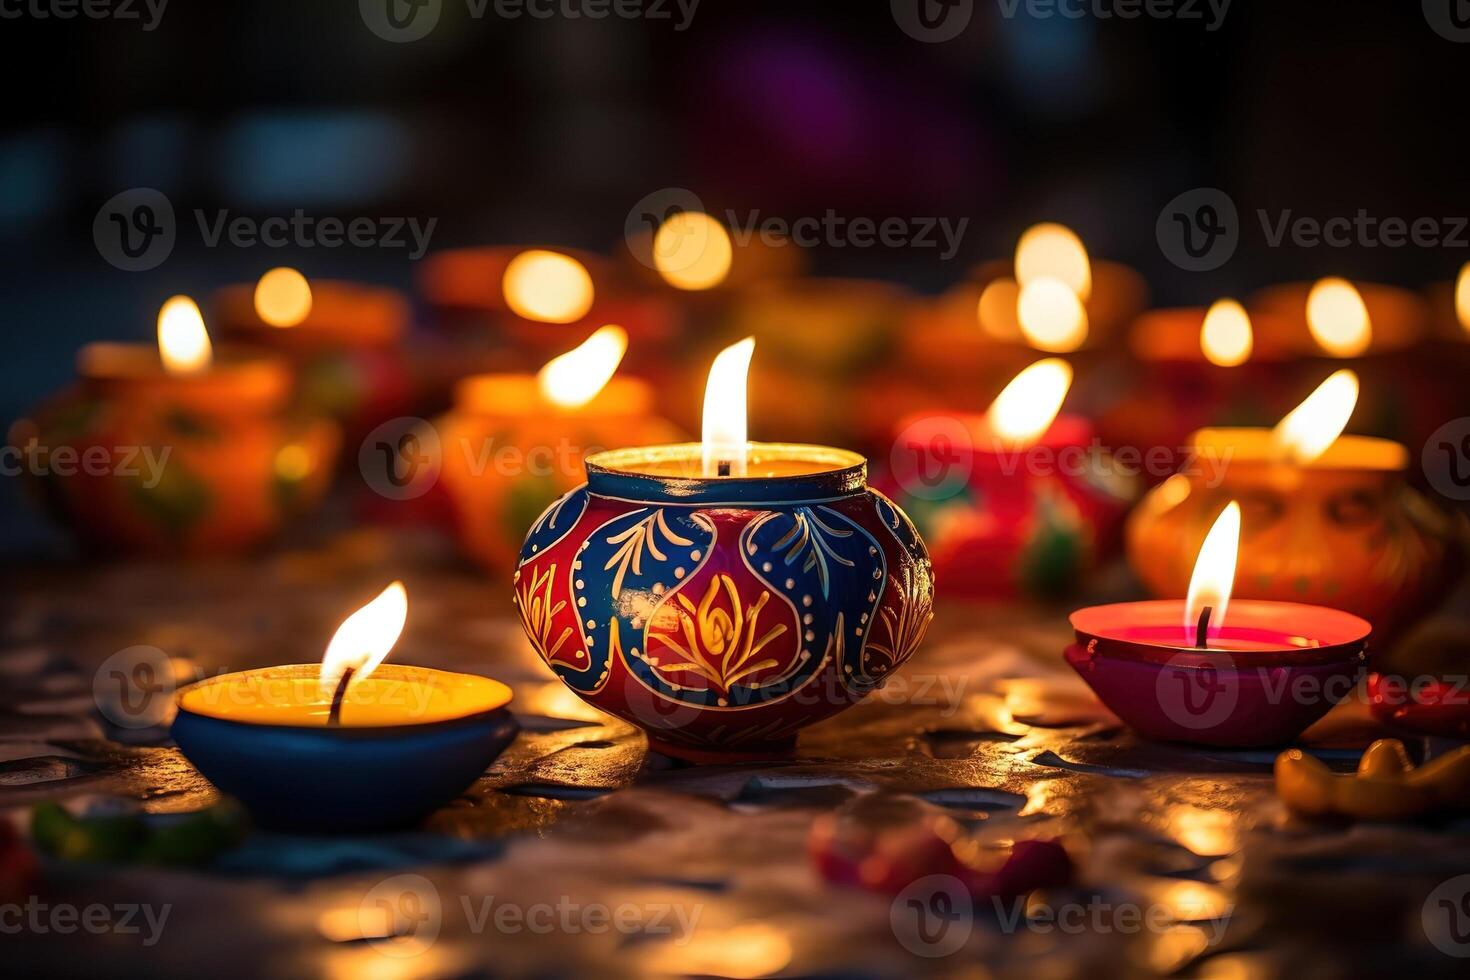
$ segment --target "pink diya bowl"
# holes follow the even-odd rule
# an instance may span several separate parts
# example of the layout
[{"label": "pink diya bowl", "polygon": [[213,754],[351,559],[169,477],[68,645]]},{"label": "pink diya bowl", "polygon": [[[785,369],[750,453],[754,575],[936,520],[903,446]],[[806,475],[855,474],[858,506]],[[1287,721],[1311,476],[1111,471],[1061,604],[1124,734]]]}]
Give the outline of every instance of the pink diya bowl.
[{"label": "pink diya bowl", "polygon": [[644,729],[654,750],[695,762],[753,761],[789,755],[798,730],[859,702],[913,654],[932,619],[933,577],[927,552],[914,526],[894,503],[866,486],[866,461],[856,453],[816,446],[752,444],[748,477],[702,477],[700,444],[616,450],[587,458],[588,483],[561,498],[532,526],[514,576],[515,600],[531,643],[561,680],[588,703]]},{"label": "pink diya bowl", "polygon": [[1365,663],[1370,624],[1357,616],[1323,607],[1273,601],[1233,600],[1224,626],[1210,628],[1208,649],[1192,645],[1192,630],[1185,629],[1183,600],[1156,600],[1080,609],[1070,617],[1077,638],[1063,656],[1110,710],[1139,734],[1151,740],[1238,748],[1271,746],[1289,743],[1355,688]]}]

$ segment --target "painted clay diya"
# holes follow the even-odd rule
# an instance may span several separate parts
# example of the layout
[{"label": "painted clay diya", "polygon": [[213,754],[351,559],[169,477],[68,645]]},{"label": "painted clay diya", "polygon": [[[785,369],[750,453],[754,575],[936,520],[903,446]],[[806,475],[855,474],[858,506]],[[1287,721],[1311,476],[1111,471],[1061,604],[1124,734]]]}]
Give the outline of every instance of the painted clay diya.
[{"label": "painted clay diya", "polygon": [[[326,420],[297,420],[288,414],[292,373],[278,356],[224,349],[205,370],[184,374],[169,373],[155,348],[142,344],[94,343],[79,352],[77,384],[13,426],[9,438],[21,450],[36,445],[49,462],[37,471],[43,503],[89,547],[107,552],[200,555],[243,550],[262,543],[292,518],[313,509],[326,491],[341,437],[337,426]],[[82,461],[95,457],[108,461],[103,467],[63,467],[62,452]]]},{"label": "painted clay diya", "polygon": [[1077,638],[1063,656],[1110,710],[1141,735],[1151,739],[1228,747],[1256,747],[1288,743],[1351,692],[1362,670],[1371,625],[1357,616],[1324,607],[1256,600],[1231,600],[1226,623],[1208,628],[1207,647],[1197,646],[1198,629],[1184,626],[1185,604],[1182,600],[1154,600],[1081,609],[1070,617]]},{"label": "painted clay diya", "polygon": [[700,444],[619,450],[589,457],[586,483],[551,506],[530,529],[514,576],[515,600],[530,641],[556,674],[585,701],[644,729],[656,751],[700,763],[780,758],[790,753],[798,730],[860,701],[912,655],[932,619],[933,577],[927,552],[914,526],[894,503],[866,486],[866,460],[853,452],[817,446],[754,443],[745,476],[702,476]]},{"label": "painted clay diya", "polygon": [[1203,429],[1191,438],[1193,465],[1153,489],[1129,517],[1125,537],[1130,566],[1155,595],[1183,595],[1195,557],[1216,515],[1229,499],[1239,500],[1245,513],[1235,594],[1247,598],[1313,602],[1347,610],[1371,620],[1382,634],[1412,617],[1430,598],[1448,555],[1452,533],[1448,520],[1404,480],[1410,457],[1402,444],[1360,436],[1341,436],[1320,456],[1307,464],[1284,463],[1268,429]]}]

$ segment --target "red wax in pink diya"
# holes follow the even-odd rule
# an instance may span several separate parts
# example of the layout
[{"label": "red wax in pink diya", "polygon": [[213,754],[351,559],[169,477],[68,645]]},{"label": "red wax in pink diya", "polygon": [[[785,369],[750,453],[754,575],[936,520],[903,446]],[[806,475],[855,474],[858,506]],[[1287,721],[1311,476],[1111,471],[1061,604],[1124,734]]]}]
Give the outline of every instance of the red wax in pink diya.
[{"label": "red wax in pink diya", "polygon": [[1187,599],[1134,602],[1081,609],[1070,617],[1077,639],[1063,655],[1109,709],[1145,738],[1227,747],[1256,747],[1288,743],[1353,690],[1362,671],[1371,624],[1355,615],[1323,607],[1275,601],[1230,599],[1239,535],[1240,507],[1232,501],[1206,538]]},{"label": "red wax in pink diya", "polygon": [[1071,382],[1072,370],[1064,360],[1053,358],[1037,362],[1017,376],[984,415],[938,414],[906,419],[892,449],[890,480],[893,491],[929,540],[936,573],[955,594],[984,598],[1064,593],[1113,546],[1135,483],[1101,448],[1087,419],[1058,414]]}]

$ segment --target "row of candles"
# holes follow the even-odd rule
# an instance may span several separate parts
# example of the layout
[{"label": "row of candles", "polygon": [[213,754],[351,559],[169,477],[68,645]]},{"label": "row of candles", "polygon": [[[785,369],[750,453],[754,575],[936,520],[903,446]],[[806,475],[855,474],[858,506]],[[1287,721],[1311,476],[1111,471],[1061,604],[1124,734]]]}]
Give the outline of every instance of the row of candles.
[{"label": "row of candles", "polygon": [[[658,749],[698,761],[779,755],[800,727],[855,702],[915,652],[932,612],[934,571],[959,594],[1015,590],[1031,563],[1018,537],[1042,512],[1092,507],[1073,478],[1001,465],[1017,453],[1088,446],[1090,423],[1061,412],[1075,373],[1068,361],[1049,357],[1019,372],[984,414],[951,413],[965,433],[972,519],[939,526],[932,560],[915,527],[898,504],[868,488],[862,456],[834,447],[748,442],[745,398],[755,345],[750,337],[721,351],[706,382],[703,442],[622,449],[589,458],[590,493],[570,474],[530,490],[532,510],[556,501],[537,521],[525,509],[525,479],[446,468],[446,484],[466,519],[465,542],[490,565],[515,566],[516,599],[532,644],[578,695],[647,729]],[[1146,735],[1229,745],[1288,740],[1331,702],[1291,711],[1250,686],[1250,668],[1335,677],[1359,668],[1370,626],[1391,623],[1440,582],[1446,542],[1421,520],[1428,505],[1404,486],[1408,451],[1389,441],[1343,435],[1361,390],[1357,375],[1339,370],[1274,429],[1202,429],[1191,445],[1210,464],[1162,482],[1129,518],[1129,557],[1146,586],[1171,600],[1079,611],[1069,661],[1120,716]],[[226,290],[218,305],[230,333],[276,349],[273,355],[214,349],[197,305],[177,296],[159,314],[157,352],[140,345],[91,344],[79,359],[82,385],[16,431],[46,449],[152,445],[177,449],[184,465],[148,488],[100,473],[52,486],[73,524],[100,544],[210,552],[256,542],[278,524],[267,508],[308,509],[324,490],[338,434],[322,404],[302,413],[306,371],[322,353],[363,355],[394,367],[407,311],[390,294],[348,284],[311,284],[292,270],[273,270],[250,290]],[[183,693],[175,732],[181,747],[216,782],[280,823],[357,811],[365,826],[409,820],[459,791],[514,737],[503,684],[411,668],[377,668],[407,616],[404,591],[395,586],[345,623],[326,664],[215,678]],[[634,330],[606,324],[533,375],[506,371],[463,378],[441,432],[527,444],[572,436],[577,447],[666,444],[677,428],[656,416],[653,385],[617,373]],[[1094,323],[1129,307],[1128,271],[1089,259],[1069,231],[1046,226],[1028,233],[1012,270],[984,287],[975,307],[982,335],[994,310],[1011,308],[1030,347],[1080,348]],[[587,265],[571,255],[535,248],[450,255],[444,268],[498,269],[490,293],[512,321],[583,323],[598,303]],[[1382,321],[1365,291],[1330,281],[1300,293],[1303,316],[1318,345],[1341,357],[1366,352],[1363,331]],[[1168,671],[1223,670],[1238,673],[1246,708],[1201,733],[1158,703]],[[1199,349],[1210,361],[1240,363],[1270,342],[1231,305],[1198,314]],[[337,777],[281,793],[280,751],[333,756]],[[719,289],[707,246],[666,281],[679,288]],[[404,787],[390,814],[374,804],[386,757],[398,760]],[[828,674],[840,695],[815,708],[788,695]],[[794,617],[756,638],[756,620],[775,594]],[[682,710],[650,714],[629,692]],[[505,551],[528,523],[532,528],[518,560]],[[1083,517],[1100,539],[1106,507]],[[735,253],[714,248],[715,263],[730,271]],[[732,739],[729,712],[750,724]],[[915,456],[935,446],[920,427]],[[305,818],[289,800],[317,799]],[[517,496],[516,510],[492,501]]]}]

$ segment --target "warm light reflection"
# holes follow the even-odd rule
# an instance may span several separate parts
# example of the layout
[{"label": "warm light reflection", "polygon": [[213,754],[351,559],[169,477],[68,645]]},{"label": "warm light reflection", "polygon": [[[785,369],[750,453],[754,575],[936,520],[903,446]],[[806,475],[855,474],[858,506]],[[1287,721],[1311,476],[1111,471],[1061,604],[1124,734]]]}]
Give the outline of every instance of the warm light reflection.
[{"label": "warm light reflection", "polygon": [[502,284],[505,300],[513,312],[527,319],[552,323],[571,323],[584,317],[591,308],[594,297],[594,286],[590,275],[584,266],[573,257],[546,250],[529,250],[518,255],[507,265]]},{"label": "warm light reflection", "polygon": [[1321,280],[1312,287],[1307,301],[1307,319],[1312,336],[1327,354],[1338,357],[1353,357],[1364,353],[1371,343],[1372,329],[1369,314],[1361,295],[1353,285],[1345,280],[1333,277]]},{"label": "warm light reflection", "polygon": [[992,432],[1006,442],[1023,445],[1033,443],[1045,433],[1059,413],[1073,379],[1073,370],[1067,362],[1059,358],[1049,358],[1032,364],[1013,379],[993,402],[987,413],[987,421]]},{"label": "warm light reflection", "polygon": [[299,325],[310,313],[314,302],[308,280],[297,270],[285,266],[268,270],[259,280],[254,291],[254,306],[257,314],[262,321],[274,327],[287,328]]},{"label": "warm light reflection", "polygon": [[158,314],[157,323],[158,344],[163,365],[169,374],[181,376],[201,373],[209,368],[212,362],[212,346],[200,311],[196,303],[187,296],[178,295],[167,300]]},{"label": "warm light reflection", "polygon": [[1018,316],[1021,329],[1028,342],[1035,348],[1056,353],[1067,353],[1077,350],[1086,340],[1089,329],[1087,313],[1076,293],[1063,281],[1051,278],[1040,278],[1023,285],[1018,303]]},{"label": "warm light reflection", "polygon": [[1251,356],[1254,342],[1252,326],[1248,315],[1241,304],[1232,299],[1222,299],[1214,303],[1207,312],[1201,330],[1201,348],[1206,358],[1213,364],[1223,367],[1233,367],[1245,363]]},{"label": "warm light reflection", "polygon": [[790,965],[793,953],[791,941],[781,929],[759,922],[746,922],[725,930],[703,928],[676,943],[666,943],[653,947],[642,964],[646,975],[713,976],[736,978],[759,978],[779,974]]},{"label": "warm light reflection", "polygon": [[1188,642],[1193,645],[1200,645],[1197,627],[1203,610],[1208,606],[1211,611],[1207,636],[1215,636],[1224,622],[1233,587],[1237,564],[1242,510],[1237,502],[1231,501],[1217,519],[1204,540],[1190,581],[1185,608],[1184,627]]},{"label": "warm light reflection", "polygon": [[728,232],[718,221],[703,212],[683,211],[672,216],[660,226],[653,243],[653,259],[656,268],[665,281],[678,288],[693,291],[710,289],[722,283],[731,271],[733,248]]},{"label": "warm light reflection", "polygon": [[1085,247],[1079,237],[1067,227],[1054,223],[1042,223],[1029,228],[1018,241],[1015,258],[1015,277],[1023,287],[1039,279],[1047,278],[1059,280],[1084,302],[1090,297],[1092,286],[1091,264]]},{"label": "warm light reflection", "polygon": [[1279,423],[1273,432],[1273,440],[1281,455],[1300,465],[1308,464],[1323,455],[1344,431],[1357,404],[1360,387],[1358,377],[1353,371],[1345,369],[1333,374]]},{"label": "warm light reflection", "polygon": [[611,325],[602,327],[576,348],[548,362],[538,374],[538,386],[544,398],[559,406],[572,409],[585,405],[599,394],[616,372],[629,344],[627,334],[623,328]]},{"label": "warm light reflection", "polygon": [[1470,333],[1470,262],[1462,268],[1457,280],[1455,295],[1456,312],[1460,324],[1466,331]]},{"label": "warm light reflection", "polygon": [[755,345],[755,338],[749,337],[721,351],[713,363],[707,381],[702,420],[703,455],[703,476],[717,475],[742,476],[747,474],[748,452],[747,419],[747,384],[749,368]]},{"label": "warm light reflection", "polygon": [[323,657],[319,678],[320,688],[327,696],[331,696],[345,671],[351,669],[355,672],[349,682],[349,689],[370,675],[386,657],[396,643],[405,625],[407,612],[407,596],[403,582],[395,581],[373,600],[345,619],[332,638]]}]

